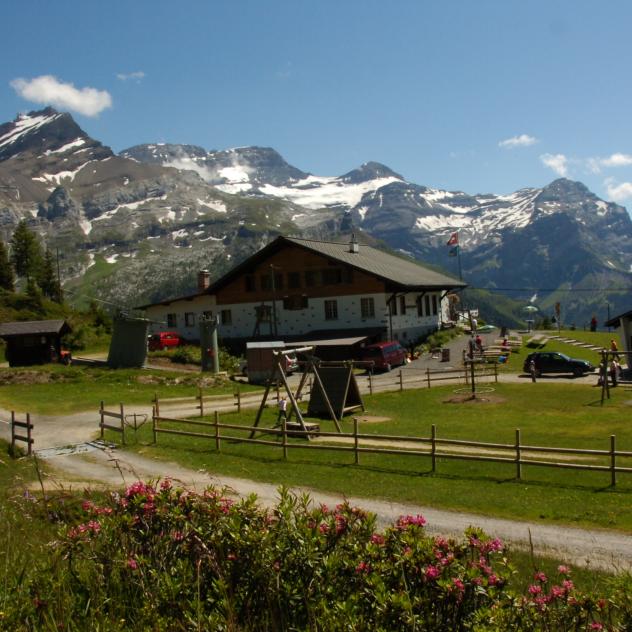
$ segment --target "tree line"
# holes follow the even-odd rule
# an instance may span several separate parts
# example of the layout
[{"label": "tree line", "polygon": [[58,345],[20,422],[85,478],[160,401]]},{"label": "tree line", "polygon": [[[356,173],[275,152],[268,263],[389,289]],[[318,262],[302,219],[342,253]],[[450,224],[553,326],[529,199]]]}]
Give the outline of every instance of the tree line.
[{"label": "tree line", "polygon": [[51,250],[47,247],[43,247],[37,235],[28,228],[26,221],[22,220],[17,226],[10,241],[8,246],[0,239],[0,288],[13,293],[16,289],[16,276],[18,281],[22,281],[22,287],[30,296],[43,296],[59,304],[63,303],[63,293],[56,269],[55,261]]}]

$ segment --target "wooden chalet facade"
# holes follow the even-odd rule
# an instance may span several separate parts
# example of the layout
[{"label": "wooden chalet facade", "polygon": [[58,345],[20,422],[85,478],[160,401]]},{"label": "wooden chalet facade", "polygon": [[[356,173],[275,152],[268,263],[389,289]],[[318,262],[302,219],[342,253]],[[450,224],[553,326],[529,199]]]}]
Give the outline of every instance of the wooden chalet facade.
[{"label": "wooden chalet facade", "polygon": [[154,324],[151,331],[174,330],[187,339],[198,339],[200,317],[218,317],[220,338],[243,341],[261,338],[293,340],[318,337],[365,336],[373,340],[395,339],[406,345],[437,329],[449,319],[447,295],[449,291],[463,289],[467,284],[413,262],[356,242],[336,243],[280,236],[208,287],[202,282],[198,293],[140,307]]}]

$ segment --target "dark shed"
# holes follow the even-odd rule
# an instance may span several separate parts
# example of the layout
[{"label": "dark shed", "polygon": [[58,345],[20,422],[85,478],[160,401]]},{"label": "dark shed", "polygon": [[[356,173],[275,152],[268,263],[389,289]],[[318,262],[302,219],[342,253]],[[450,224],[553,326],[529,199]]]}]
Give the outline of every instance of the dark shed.
[{"label": "dark shed", "polygon": [[61,355],[61,337],[72,330],[65,320],[43,320],[41,321],[21,321],[0,323],[0,337],[4,339],[7,345],[6,358],[11,367],[48,363],[57,361]]}]

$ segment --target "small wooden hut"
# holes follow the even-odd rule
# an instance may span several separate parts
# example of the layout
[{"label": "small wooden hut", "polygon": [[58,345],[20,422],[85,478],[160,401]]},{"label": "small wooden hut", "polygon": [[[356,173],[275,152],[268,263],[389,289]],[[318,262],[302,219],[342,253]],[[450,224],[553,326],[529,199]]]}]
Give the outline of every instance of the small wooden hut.
[{"label": "small wooden hut", "polygon": [[0,323],[0,338],[4,339],[7,345],[6,358],[11,367],[41,364],[58,361],[61,356],[61,337],[72,330],[65,320],[59,320],[23,321]]}]

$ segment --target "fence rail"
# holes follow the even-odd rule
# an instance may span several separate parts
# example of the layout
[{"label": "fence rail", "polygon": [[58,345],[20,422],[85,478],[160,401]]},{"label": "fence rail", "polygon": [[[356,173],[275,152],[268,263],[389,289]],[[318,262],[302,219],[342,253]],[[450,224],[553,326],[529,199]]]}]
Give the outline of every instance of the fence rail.
[{"label": "fence rail", "polygon": [[[380,454],[431,458],[431,472],[436,472],[438,459],[500,463],[514,465],[516,479],[523,480],[522,466],[531,466],[568,469],[610,473],[610,485],[615,487],[618,473],[632,473],[632,467],[622,466],[617,460],[623,458],[632,458],[632,452],[616,450],[616,435],[610,435],[610,449],[590,449],[538,446],[522,443],[520,429],[515,429],[515,443],[496,443],[438,438],[436,425],[432,425],[430,437],[373,434],[359,433],[357,417],[353,421],[353,431],[349,433],[293,429],[289,430],[284,420],[280,427],[266,428],[219,422],[219,412],[215,411],[214,420],[209,422],[162,417],[153,412],[153,437],[156,444],[160,433],[214,440],[216,451],[221,452],[222,441],[270,446],[281,448],[285,459],[290,449],[315,450],[353,453],[355,463],[359,464],[361,454]],[[608,458],[608,464],[563,462],[529,458],[531,453],[568,454],[590,458]],[[321,439],[336,438],[336,443],[288,442],[288,437],[304,437],[316,435]],[[207,428],[208,432],[193,432],[164,427],[164,424],[186,424]],[[222,430],[237,430],[247,434],[252,432],[277,438],[273,440],[221,433]],[[467,448],[467,451],[449,450],[451,448]]]},{"label": "fence rail", "polygon": [[[103,401],[101,401],[99,410],[100,418],[100,422],[99,424],[101,440],[103,440],[105,430],[111,430],[121,434],[121,440],[123,445],[125,445],[125,418],[124,407],[122,403],[119,404],[119,411],[117,412],[106,410]],[[119,425],[115,425],[105,422],[106,418],[111,418],[119,421]]]}]

